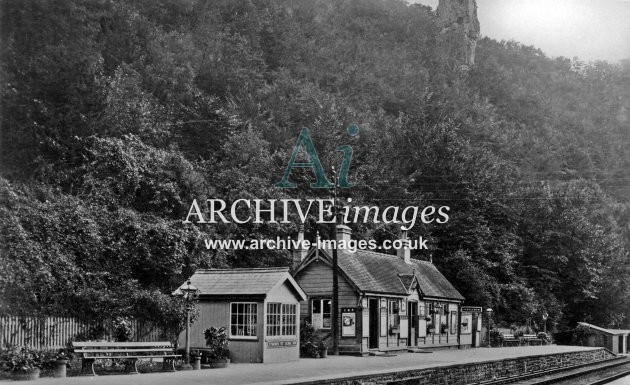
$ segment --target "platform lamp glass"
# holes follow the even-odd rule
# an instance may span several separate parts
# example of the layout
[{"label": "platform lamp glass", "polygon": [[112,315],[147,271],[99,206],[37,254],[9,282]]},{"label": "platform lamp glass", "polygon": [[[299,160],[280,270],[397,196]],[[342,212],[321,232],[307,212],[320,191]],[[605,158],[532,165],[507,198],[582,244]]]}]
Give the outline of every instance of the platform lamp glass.
[{"label": "platform lamp glass", "polygon": [[198,289],[192,285],[190,279],[186,281],[186,285],[182,285],[179,290],[180,290],[182,296],[186,302],[186,344],[185,363],[182,368],[182,370],[192,370],[192,366],[190,363],[190,313],[192,309],[192,305],[194,301],[198,298]]},{"label": "platform lamp glass", "polygon": [[488,348],[492,347],[491,346],[490,335],[491,337],[491,315],[493,311],[491,308],[487,308],[486,310],[488,322],[487,333]]}]

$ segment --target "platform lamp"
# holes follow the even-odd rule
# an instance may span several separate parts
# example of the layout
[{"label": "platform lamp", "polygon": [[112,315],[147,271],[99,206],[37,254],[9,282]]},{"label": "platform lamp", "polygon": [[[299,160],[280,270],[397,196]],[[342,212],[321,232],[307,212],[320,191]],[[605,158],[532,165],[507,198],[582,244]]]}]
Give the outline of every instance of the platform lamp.
[{"label": "platform lamp", "polygon": [[492,347],[491,346],[490,336],[491,330],[491,315],[493,311],[491,308],[487,308],[486,310],[488,321],[488,328],[487,332],[488,348]]},{"label": "platform lamp", "polygon": [[198,298],[198,289],[192,285],[190,279],[188,279],[185,286],[183,285],[179,288],[180,294],[186,302],[186,344],[185,363],[182,368],[182,370],[192,370],[192,366],[190,363],[190,312],[192,307],[192,303]]},{"label": "platform lamp", "polygon": [[544,332],[546,335],[547,329],[547,320],[549,316],[547,312],[544,312],[542,315],[543,324],[544,328]]}]

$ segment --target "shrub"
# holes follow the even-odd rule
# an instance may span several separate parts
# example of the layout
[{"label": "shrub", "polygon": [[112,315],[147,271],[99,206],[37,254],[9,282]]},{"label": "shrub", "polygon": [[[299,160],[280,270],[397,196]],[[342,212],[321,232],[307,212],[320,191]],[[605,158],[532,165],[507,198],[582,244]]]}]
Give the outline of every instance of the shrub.
[{"label": "shrub", "polygon": [[579,324],[575,329],[573,333],[572,342],[573,345],[578,345],[583,346],[587,344],[588,342],[588,338],[592,333],[590,327],[586,325]]},{"label": "shrub", "polygon": [[217,328],[213,326],[205,330],[204,335],[206,341],[206,345],[210,348],[208,355],[210,359],[229,359],[229,344],[227,330],[225,327]]},{"label": "shrub", "polygon": [[43,364],[41,353],[27,346],[15,346],[3,352],[0,356],[0,363],[2,370],[12,372],[26,372],[35,369],[40,369]]},{"label": "shrub", "polygon": [[118,316],[113,321],[114,336],[116,341],[123,342],[129,341],[133,336],[133,331],[132,324],[130,319],[126,317]]},{"label": "shrub", "polygon": [[545,343],[549,343],[551,341],[550,337],[547,333],[543,332],[539,332],[538,334],[537,332],[537,338],[545,342]]},{"label": "shrub", "polygon": [[315,329],[309,322],[305,322],[304,326],[300,329],[300,357],[308,357],[312,358],[317,356],[319,353],[319,341],[315,333]]}]

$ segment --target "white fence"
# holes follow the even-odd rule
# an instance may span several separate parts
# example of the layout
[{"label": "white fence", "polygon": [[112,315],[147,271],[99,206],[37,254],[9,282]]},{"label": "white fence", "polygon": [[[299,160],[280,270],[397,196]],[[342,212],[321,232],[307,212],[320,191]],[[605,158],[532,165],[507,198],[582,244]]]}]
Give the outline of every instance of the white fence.
[{"label": "white fence", "polygon": [[[16,345],[27,345],[39,350],[56,349],[64,347],[79,335],[85,335],[97,328],[104,330],[104,338],[113,339],[113,328],[110,321],[85,322],[75,318],[59,317],[12,317],[0,317],[0,348]],[[155,341],[171,339],[151,325],[132,320],[131,327],[133,332],[132,341]]]}]

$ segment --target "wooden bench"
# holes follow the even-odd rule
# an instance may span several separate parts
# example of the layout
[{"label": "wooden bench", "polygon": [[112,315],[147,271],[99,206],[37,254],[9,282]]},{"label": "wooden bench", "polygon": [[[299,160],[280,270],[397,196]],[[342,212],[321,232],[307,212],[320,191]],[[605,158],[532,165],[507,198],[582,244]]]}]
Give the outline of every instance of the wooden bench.
[{"label": "wooden bench", "polygon": [[523,344],[532,345],[542,345],[542,340],[538,338],[536,334],[525,334],[521,337]]},{"label": "wooden bench", "polygon": [[514,334],[502,334],[502,346],[510,345],[519,346],[521,341],[517,338],[516,338]]},{"label": "wooden bench", "polygon": [[163,363],[162,370],[175,372],[174,359],[182,356],[178,354],[174,354],[174,348],[172,343],[167,341],[160,342],[72,342],[74,351],[82,360],[81,374],[83,374],[95,376],[94,366],[95,360],[112,360],[117,359],[124,360],[127,372],[131,374],[138,374],[137,365],[138,358],[163,358]]}]

